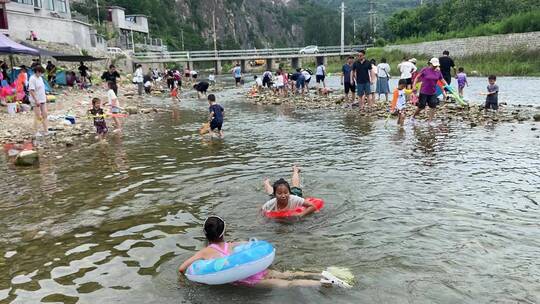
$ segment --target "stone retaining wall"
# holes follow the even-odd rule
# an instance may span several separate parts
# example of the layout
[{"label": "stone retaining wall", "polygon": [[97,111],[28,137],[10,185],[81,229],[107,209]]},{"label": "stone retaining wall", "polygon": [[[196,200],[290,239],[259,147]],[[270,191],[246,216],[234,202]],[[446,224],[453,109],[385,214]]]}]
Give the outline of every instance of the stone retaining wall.
[{"label": "stone retaining wall", "polygon": [[452,57],[462,57],[475,54],[490,53],[522,48],[530,50],[536,50],[540,49],[540,31],[535,32],[520,33],[500,35],[460,38],[437,41],[427,42],[413,44],[385,46],[385,50],[399,50],[413,54],[424,54],[430,56],[440,56],[444,50],[448,50]]}]

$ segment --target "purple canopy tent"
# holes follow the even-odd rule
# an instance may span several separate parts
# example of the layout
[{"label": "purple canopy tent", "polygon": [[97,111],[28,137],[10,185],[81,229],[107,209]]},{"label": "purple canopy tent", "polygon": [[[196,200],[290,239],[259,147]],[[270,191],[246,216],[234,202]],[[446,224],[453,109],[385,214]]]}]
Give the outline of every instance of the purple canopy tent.
[{"label": "purple canopy tent", "polygon": [[7,54],[23,54],[39,56],[39,51],[36,50],[29,47],[27,47],[16,42],[15,42],[7,37],[7,36],[0,34],[0,53]]}]

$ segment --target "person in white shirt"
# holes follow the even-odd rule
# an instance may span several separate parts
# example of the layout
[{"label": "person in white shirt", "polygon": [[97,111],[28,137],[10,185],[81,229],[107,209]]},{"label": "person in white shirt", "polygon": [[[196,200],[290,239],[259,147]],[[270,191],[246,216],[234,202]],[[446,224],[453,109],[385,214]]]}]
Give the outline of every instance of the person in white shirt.
[{"label": "person in white shirt", "polygon": [[302,74],[304,75],[305,79],[305,86],[304,88],[305,92],[309,92],[309,84],[312,76],[307,70],[303,69],[302,70]]},{"label": "person in white shirt", "polygon": [[256,74],[254,77],[255,82],[255,86],[258,92],[261,92],[263,87],[263,83],[262,78],[257,76]]},{"label": "person in white shirt", "polygon": [[280,71],[278,71],[277,74],[275,84],[277,91],[279,96],[284,96],[284,77]]},{"label": "person in white shirt", "polygon": [[143,69],[141,64],[138,64],[134,74],[133,83],[134,81],[137,85],[138,91],[138,95],[141,96],[142,96],[144,87],[144,80]]},{"label": "person in white shirt", "polygon": [[121,112],[121,109],[120,104],[116,95],[113,88],[114,88],[114,83],[111,81],[108,82],[108,87],[109,89],[107,93],[108,99],[108,103],[111,108],[111,111],[115,129],[113,132],[121,132],[122,130],[122,125],[120,120],[118,116]]},{"label": "person in white shirt", "polygon": [[272,185],[267,177],[264,182],[265,191],[273,197],[262,206],[262,211],[270,211],[293,210],[299,207],[305,207],[304,211],[298,216],[302,217],[312,213],[316,210],[315,206],[302,198],[303,194],[300,185],[300,171],[297,166],[293,166],[293,172],[291,180],[292,184],[292,188],[284,179],[280,179]]},{"label": "person in white shirt", "polygon": [[321,83],[321,81],[324,88],[326,87],[325,80],[326,73],[326,69],[323,63],[322,63],[316,67],[316,80],[317,84]]},{"label": "person in white shirt", "polygon": [[389,83],[391,67],[390,66],[387,62],[386,58],[382,58],[381,61],[382,62],[377,65],[377,90],[378,98],[380,101],[380,96],[381,94],[385,94],[386,102],[388,102],[388,96],[390,92]]},{"label": "person in white shirt", "polygon": [[35,116],[34,125],[36,132],[36,136],[40,136],[41,134],[38,130],[38,125],[40,121],[44,131],[43,135],[48,135],[48,127],[47,123],[48,115],[46,102],[47,102],[46,94],[45,89],[45,85],[42,76],[45,70],[40,66],[36,66],[34,69],[34,74],[30,77],[28,86],[29,92],[29,99],[32,107],[33,107]]},{"label": "person in white shirt", "polygon": [[209,74],[208,79],[208,80],[210,84],[211,85],[215,85],[215,75],[213,74]]},{"label": "person in white shirt", "polygon": [[404,57],[402,62],[398,65],[398,70],[401,72],[400,79],[405,79],[407,83],[407,87],[408,89],[412,88],[412,82],[413,82],[412,78],[412,74],[417,71],[417,70],[416,66],[405,57]]},{"label": "person in white shirt", "polygon": [[194,80],[196,80],[198,75],[198,72],[194,70],[191,70],[190,73],[191,78]]}]

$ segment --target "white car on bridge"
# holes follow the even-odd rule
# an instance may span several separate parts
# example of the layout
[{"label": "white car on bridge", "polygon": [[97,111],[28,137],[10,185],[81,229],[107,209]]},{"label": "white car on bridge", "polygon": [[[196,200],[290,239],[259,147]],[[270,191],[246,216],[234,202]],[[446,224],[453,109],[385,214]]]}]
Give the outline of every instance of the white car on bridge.
[{"label": "white car on bridge", "polygon": [[319,53],[319,51],[318,46],[310,45],[312,46],[307,46],[303,48],[298,52],[301,54],[315,54]]}]

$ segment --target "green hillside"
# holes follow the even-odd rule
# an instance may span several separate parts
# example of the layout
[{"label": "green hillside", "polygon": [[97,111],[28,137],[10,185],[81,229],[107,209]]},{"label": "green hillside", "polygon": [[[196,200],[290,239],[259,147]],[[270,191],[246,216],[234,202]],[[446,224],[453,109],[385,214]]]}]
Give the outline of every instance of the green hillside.
[{"label": "green hillside", "polygon": [[523,32],[540,30],[540,0],[535,0],[447,0],[441,3],[424,5],[414,9],[406,10],[396,13],[385,22],[383,36],[391,41],[406,42],[412,42],[443,39],[457,37],[464,37],[505,33]]}]

